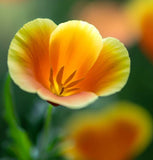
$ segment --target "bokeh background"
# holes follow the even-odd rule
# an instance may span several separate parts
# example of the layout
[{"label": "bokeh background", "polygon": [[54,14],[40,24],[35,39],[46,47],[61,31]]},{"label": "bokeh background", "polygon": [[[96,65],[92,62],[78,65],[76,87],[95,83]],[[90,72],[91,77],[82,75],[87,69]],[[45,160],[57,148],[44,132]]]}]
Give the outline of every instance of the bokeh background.
[{"label": "bokeh background", "polygon": [[[90,17],[86,17],[86,15],[81,15],[81,11],[85,10],[86,6],[90,3],[97,2],[111,2],[116,3],[118,7],[125,4],[128,1],[116,0],[99,1],[93,0],[0,0],[0,159],[3,160],[8,159],[12,156],[6,149],[7,144],[10,140],[8,134],[8,126],[4,118],[5,107],[4,104],[4,91],[3,93],[5,79],[8,71],[7,66],[7,57],[9,45],[11,40],[16,32],[27,22],[36,18],[50,18],[57,24],[73,19],[81,19],[91,21]],[[111,96],[99,98],[96,102],[90,105],[86,108],[79,110],[71,110],[61,106],[54,108],[53,109],[52,126],[51,133],[51,137],[59,133],[62,134],[62,128],[67,119],[72,115],[83,110],[95,110],[101,109],[110,104],[123,100],[129,101],[137,104],[145,108],[153,116],[153,61],[147,56],[145,52],[140,45],[139,41],[140,40],[134,37],[129,45],[128,42],[127,47],[131,60],[131,73],[128,81],[125,87],[118,93]],[[28,132],[28,136],[30,137],[34,144],[36,144],[39,138],[40,131],[42,128],[46,109],[48,104],[42,100],[36,95],[30,94],[23,91],[19,89],[16,85],[12,83],[13,97],[15,105],[14,109],[22,127]],[[153,160],[153,155],[152,153],[153,149],[153,143],[151,143],[144,152],[139,155],[135,160]],[[100,21],[99,19],[101,12],[96,13],[98,9],[90,11],[96,14],[93,16],[94,21]],[[106,16],[109,15],[109,18],[114,15],[112,11],[106,12]],[[116,18],[110,22],[110,26],[112,26],[111,22],[116,20],[117,24],[119,20]],[[100,28],[104,24],[98,24],[97,28]],[[122,28],[117,27],[119,32]],[[107,36],[112,36],[108,29],[109,35]],[[110,27],[105,26],[106,29]],[[107,25],[109,26],[106,20]],[[130,34],[133,36],[131,32]]]}]

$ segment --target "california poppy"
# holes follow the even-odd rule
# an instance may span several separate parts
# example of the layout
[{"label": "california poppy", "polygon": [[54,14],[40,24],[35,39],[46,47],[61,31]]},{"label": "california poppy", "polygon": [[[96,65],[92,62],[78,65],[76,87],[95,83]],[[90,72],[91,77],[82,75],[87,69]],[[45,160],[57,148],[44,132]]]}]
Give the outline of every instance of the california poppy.
[{"label": "california poppy", "polygon": [[69,119],[67,124],[64,129],[65,131],[65,140],[61,146],[62,154],[70,160],[120,160],[133,159],[139,154],[148,146],[152,139],[153,129],[153,120],[150,114],[144,109],[134,104],[128,102],[124,102],[117,104],[110,107],[105,111],[97,113],[89,112],[73,116]]},{"label": "california poppy", "polygon": [[151,0],[145,0],[147,1],[139,0],[136,0],[129,2],[126,7],[125,6],[127,13],[129,21],[130,19],[131,25],[131,30],[133,29],[139,38],[140,44],[141,47],[143,51],[150,59],[153,63],[153,38],[152,40],[153,34],[153,1]]},{"label": "california poppy", "polygon": [[8,64],[9,72],[14,82],[22,89],[28,92],[37,93],[42,99],[71,108],[80,108],[95,100],[99,96],[104,96],[109,95],[121,90],[127,81],[130,70],[130,60],[126,49],[123,44],[116,39],[112,38],[106,38],[102,39],[102,37],[96,28],[87,22],[74,20],[62,23],[57,26],[54,22],[49,19],[36,19],[26,24],[17,32],[10,45],[8,56]]}]

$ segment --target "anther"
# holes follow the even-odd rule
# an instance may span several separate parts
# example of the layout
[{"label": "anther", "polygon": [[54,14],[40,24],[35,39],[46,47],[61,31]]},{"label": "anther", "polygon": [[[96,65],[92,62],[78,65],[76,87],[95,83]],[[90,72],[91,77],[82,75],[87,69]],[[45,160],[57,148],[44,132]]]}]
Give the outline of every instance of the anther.
[{"label": "anther", "polygon": [[74,77],[76,73],[76,71],[75,71],[69,76],[68,77],[63,84],[63,81],[62,83],[64,71],[64,66],[62,66],[58,72],[56,77],[53,77],[54,73],[53,74],[53,70],[51,67],[50,72],[50,78],[49,76],[50,86],[51,92],[52,92],[57,95],[59,96],[63,96],[65,94],[67,95],[68,92],[76,91],[80,89],[80,88],[75,87],[78,83],[82,81],[84,78],[72,81],[72,80]]}]

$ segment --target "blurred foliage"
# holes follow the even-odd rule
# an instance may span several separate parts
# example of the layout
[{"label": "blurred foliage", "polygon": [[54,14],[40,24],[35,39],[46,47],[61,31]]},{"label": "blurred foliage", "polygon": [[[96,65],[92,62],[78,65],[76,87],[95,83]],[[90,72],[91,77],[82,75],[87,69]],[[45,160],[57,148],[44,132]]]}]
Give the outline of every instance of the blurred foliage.
[{"label": "blurred foliage", "polygon": [[5,118],[9,126],[9,132],[11,139],[12,137],[13,142],[14,143],[10,144],[8,148],[14,153],[17,155],[15,156],[22,160],[32,159],[30,157],[30,153],[31,143],[25,131],[20,128],[17,124],[16,116],[15,115],[13,109],[13,103],[11,98],[11,94],[10,87],[11,89],[10,82],[11,80],[9,76],[8,76],[6,80],[5,88],[4,92],[5,106]]},{"label": "blurred foliage", "polygon": [[4,90],[5,114],[4,112],[6,123],[7,121],[8,127],[8,135],[9,139],[7,143],[6,145],[5,143],[6,151],[8,156],[16,158],[20,160],[42,160],[46,159],[47,160],[55,158],[57,159],[60,157],[60,153],[56,147],[59,141],[60,143],[61,138],[57,135],[56,136],[51,138],[50,134],[52,107],[54,106],[50,105],[46,107],[46,113],[43,126],[44,126],[39,133],[39,138],[36,144],[32,144],[33,142],[29,139],[28,134],[24,129],[19,126],[17,120],[16,116],[14,112],[14,105],[12,100],[11,87],[11,79],[9,75],[8,75],[6,79]]},{"label": "blurred foliage", "polygon": [[[78,0],[26,0],[24,1],[4,4],[0,3],[0,58],[0,98],[0,160],[8,160],[16,157],[11,151],[17,154],[19,160],[24,160],[37,159],[39,160],[45,156],[45,160],[54,159],[58,160],[62,159],[59,155],[57,148],[53,149],[61,139],[63,132],[63,126],[68,117],[78,112],[85,110],[94,110],[100,108],[102,108],[108,104],[120,100],[128,100],[144,107],[153,115],[153,67],[152,62],[147,59],[136,43],[132,48],[128,48],[131,60],[131,73],[127,84],[122,91],[112,96],[99,98],[96,102],[81,110],[71,110],[60,106],[55,108],[48,108],[48,104],[40,99],[35,95],[24,92],[12,83],[10,83],[10,78],[8,77],[5,83],[5,76],[7,71],[7,53],[11,39],[19,28],[25,23],[38,17],[50,18],[58,24],[71,19],[71,10]],[[153,148],[153,142],[145,152],[140,155],[136,160],[152,160],[153,158],[152,152]],[[38,152],[44,152],[44,149],[47,150],[47,155],[41,154]],[[84,0],[85,3],[95,0]],[[125,3],[121,0],[118,0],[119,3]],[[29,150],[33,153],[32,155],[29,155]],[[13,94],[11,96],[11,89],[13,90]],[[5,85],[5,89],[3,93],[4,85]],[[52,111],[52,118],[50,115]],[[16,115],[14,112],[15,109]]]}]

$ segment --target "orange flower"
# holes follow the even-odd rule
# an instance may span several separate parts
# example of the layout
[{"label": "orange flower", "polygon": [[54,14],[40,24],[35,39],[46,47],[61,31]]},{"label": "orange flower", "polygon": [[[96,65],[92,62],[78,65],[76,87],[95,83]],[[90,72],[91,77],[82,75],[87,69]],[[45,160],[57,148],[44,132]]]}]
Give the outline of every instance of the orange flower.
[{"label": "orange flower", "polygon": [[91,113],[84,113],[73,118],[69,119],[69,122],[65,128],[66,132],[65,136],[66,138],[61,147],[63,155],[70,160],[122,160],[131,159],[144,150],[152,140],[153,132],[153,121],[151,115],[146,111],[142,108],[136,105],[129,103],[121,102],[123,103],[117,104],[109,108],[112,110],[108,110],[104,112],[95,114]]},{"label": "orange flower", "polygon": [[[136,35],[135,37],[134,31],[130,29],[129,21],[125,13],[123,6],[119,5],[118,3],[110,2],[92,2],[88,3],[75,5],[77,6],[72,9],[77,11],[75,12],[73,11],[74,18],[78,18],[86,21],[96,26],[99,30],[103,37],[107,37],[109,36],[114,37],[118,39],[122,42],[128,46],[132,45],[136,39],[137,37]],[[79,10],[77,9],[80,8]]]},{"label": "orange flower", "polygon": [[127,5],[126,10],[127,10],[127,14],[131,22],[131,29],[134,29],[136,32],[137,30],[137,35],[139,35],[140,41],[141,46],[144,51],[145,54],[153,61],[153,26],[153,1],[151,0],[135,0],[133,1]]},{"label": "orange flower", "polygon": [[103,96],[112,94],[120,90],[126,84],[130,69],[130,62],[127,50],[122,43],[120,43],[117,39],[111,38],[107,38],[103,39],[96,28],[92,25],[86,22],[74,20],[59,24],[58,26],[52,21],[48,19],[36,19],[26,24],[17,32],[10,45],[8,57],[8,66],[10,74],[15,83],[22,89],[28,92],[36,93],[44,99],[50,102],[73,108],[80,108],[95,100],[99,96]]}]

